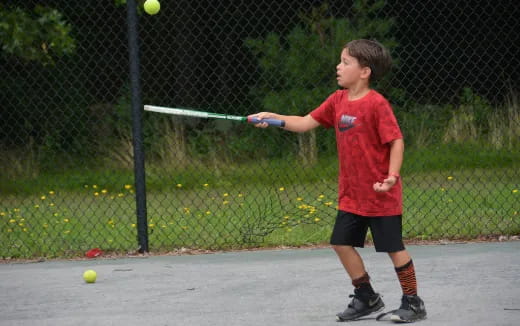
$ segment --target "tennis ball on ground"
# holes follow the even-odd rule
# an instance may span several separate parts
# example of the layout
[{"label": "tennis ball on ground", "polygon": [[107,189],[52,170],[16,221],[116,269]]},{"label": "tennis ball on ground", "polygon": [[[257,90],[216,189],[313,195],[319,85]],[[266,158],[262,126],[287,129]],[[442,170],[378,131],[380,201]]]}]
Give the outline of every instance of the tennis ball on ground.
[{"label": "tennis ball on ground", "polygon": [[83,273],[83,277],[86,283],[95,283],[97,276],[96,272],[93,270],[88,270]]},{"label": "tennis ball on ground", "polygon": [[146,0],[144,4],[144,11],[150,15],[154,15],[158,13],[160,9],[160,4],[158,0]]}]

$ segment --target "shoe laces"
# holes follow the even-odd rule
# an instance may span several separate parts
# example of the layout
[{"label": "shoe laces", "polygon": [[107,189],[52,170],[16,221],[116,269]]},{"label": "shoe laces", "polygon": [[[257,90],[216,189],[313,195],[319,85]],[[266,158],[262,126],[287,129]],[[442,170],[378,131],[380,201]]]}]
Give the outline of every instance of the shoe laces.
[{"label": "shoe laces", "polygon": [[351,294],[350,293],[349,298],[353,298],[348,305],[349,308],[354,308],[354,301],[356,300],[361,301],[361,299],[359,295],[360,294]]}]

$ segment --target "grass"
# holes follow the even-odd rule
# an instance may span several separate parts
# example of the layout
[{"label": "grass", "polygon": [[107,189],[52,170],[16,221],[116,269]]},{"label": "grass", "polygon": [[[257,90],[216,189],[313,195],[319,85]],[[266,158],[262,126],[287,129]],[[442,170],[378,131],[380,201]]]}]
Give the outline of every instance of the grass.
[{"label": "grass", "polygon": [[[317,174],[317,168],[294,168],[294,162],[256,162],[250,166],[229,166],[217,175],[196,166],[186,170],[167,173],[150,167],[147,176],[148,228],[151,251],[169,251],[176,248],[225,249],[267,246],[316,244],[328,241],[336,210],[336,162],[332,159],[321,162],[320,166],[332,167]],[[0,257],[68,257],[82,255],[89,249],[99,247],[105,251],[123,253],[137,250],[134,190],[129,172],[73,173],[52,177],[47,188],[43,182],[31,187],[28,180],[19,184],[20,189],[3,195],[0,204],[0,235],[4,244],[0,250]],[[444,148],[440,156],[435,149],[409,154],[403,172],[405,206],[404,223],[404,236],[411,239],[472,238],[482,235],[520,233],[520,185],[518,152],[501,151],[476,154],[469,150],[466,155],[461,155],[460,148]],[[269,173],[262,174],[257,168],[269,163]]]}]

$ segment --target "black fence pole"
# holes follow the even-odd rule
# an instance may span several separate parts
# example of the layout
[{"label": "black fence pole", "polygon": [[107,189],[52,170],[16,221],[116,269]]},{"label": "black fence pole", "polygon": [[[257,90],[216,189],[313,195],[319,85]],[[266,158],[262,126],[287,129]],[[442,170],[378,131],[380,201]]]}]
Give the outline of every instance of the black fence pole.
[{"label": "black fence pole", "polygon": [[133,127],[134,171],[136,194],[136,205],[138,238],[139,252],[149,252],[148,243],[147,216],[146,205],[145,171],[143,143],[142,120],[142,105],[140,81],[138,31],[137,27],[138,23],[136,0],[127,0],[127,13],[128,35],[131,88],[131,100]]}]

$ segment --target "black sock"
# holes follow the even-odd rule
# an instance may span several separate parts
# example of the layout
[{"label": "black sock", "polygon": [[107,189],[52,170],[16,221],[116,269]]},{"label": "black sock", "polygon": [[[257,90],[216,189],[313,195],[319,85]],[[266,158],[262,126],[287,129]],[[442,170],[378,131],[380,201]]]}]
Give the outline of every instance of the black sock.
[{"label": "black sock", "polygon": [[366,293],[370,295],[375,293],[370,283],[370,278],[367,272],[362,277],[352,280],[352,284],[355,288],[363,293]]}]

